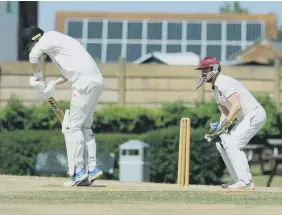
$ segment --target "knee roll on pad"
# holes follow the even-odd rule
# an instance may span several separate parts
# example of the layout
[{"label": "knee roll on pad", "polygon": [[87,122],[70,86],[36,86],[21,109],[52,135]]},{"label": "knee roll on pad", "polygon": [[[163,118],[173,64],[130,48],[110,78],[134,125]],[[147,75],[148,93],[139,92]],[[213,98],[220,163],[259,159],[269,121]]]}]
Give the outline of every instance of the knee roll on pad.
[{"label": "knee roll on pad", "polygon": [[68,109],[66,109],[62,123],[62,133],[64,134],[70,132],[71,132],[71,128],[70,115],[70,110]]},{"label": "knee roll on pad", "polygon": [[94,134],[91,128],[83,128],[82,130],[84,137],[84,138],[86,142],[90,141],[94,139],[95,140],[96,139]]}]

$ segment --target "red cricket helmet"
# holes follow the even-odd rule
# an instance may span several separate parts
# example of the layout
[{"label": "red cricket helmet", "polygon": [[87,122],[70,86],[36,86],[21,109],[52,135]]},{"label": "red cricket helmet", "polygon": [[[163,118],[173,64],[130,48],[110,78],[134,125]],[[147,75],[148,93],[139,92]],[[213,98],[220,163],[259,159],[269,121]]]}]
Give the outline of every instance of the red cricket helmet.
[{"label": "red cricket helmet", "polygon": [[[212,57],[206,57],[202,59],[201,59],[199,64],[197,68],[194,70],[201,70],[200,76],[199,77],[199,81],[198,85],[196,89],[197,89],[205,82],[211,82],[221,71],[221,67],[220,63],[216,58]],[[210,69],[211,70],[206,70],[206,69]]]},{"label": "red cricket helmet", "polygon": [[197,68],[194,70],[199,70],[203,69],[210,68],[214,67],[214,65],[217,65],[218,69],[219,68],[221,67],[220,63],[216,58],[212,57],[206,57],[202,59],[201,59],[199,64]]}]

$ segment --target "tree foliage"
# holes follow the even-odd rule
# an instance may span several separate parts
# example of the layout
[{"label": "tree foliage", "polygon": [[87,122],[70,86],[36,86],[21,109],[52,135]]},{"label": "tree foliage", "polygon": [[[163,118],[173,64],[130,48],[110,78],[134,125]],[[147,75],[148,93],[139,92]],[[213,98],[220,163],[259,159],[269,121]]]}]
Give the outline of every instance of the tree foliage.
[{"label": "tree foliage", "polygon": [[222,6],[220,6],[220,13],[248,13],[248,9],[244,8],[240,5],[240,2],[236,1],[234,2],[224,2]]}]

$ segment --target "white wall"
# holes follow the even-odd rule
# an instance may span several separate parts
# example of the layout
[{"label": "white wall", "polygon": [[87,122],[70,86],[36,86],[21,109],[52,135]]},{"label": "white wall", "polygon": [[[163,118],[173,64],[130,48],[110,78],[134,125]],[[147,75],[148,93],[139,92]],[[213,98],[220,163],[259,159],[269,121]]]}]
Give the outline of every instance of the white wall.
[{"label": "white wall", "polygon": [[18,40],[18,26],[19,6],[18,2],[14,1],[10,1],[11,7],[11,12],[7,12],[7,4],[10,2],[4,1],[0,1],[0,62],[7,61],[17,61],[18,45],[19,41]]}]

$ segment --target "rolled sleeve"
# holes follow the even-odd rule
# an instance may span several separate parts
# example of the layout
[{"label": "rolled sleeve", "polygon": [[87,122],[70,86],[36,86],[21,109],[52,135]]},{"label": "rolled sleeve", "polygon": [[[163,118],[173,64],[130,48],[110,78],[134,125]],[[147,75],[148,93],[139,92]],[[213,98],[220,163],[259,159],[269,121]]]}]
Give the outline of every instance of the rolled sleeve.
[{"label": "rolled sleeve", "polygon": [[29,59],[30,63],[35,64],[35,63],[39,63],[39,59],[43,52],[41,51],[40,50],[36,45],[31,51],[29,55]]},{"label": "rolled sleeve", "polygon": [[236,93],[235,89],[231,88],[233,89],[229,89],[226,91],[224,93],[225,98],[227,98],[227,99],[231,96]]},{"label": "rolled sleeve", "polygon": [[44,35],[39,41],[32,49],[29,55],[29,59],[30,63],[39,63],[39,59],[42,54],[50,49],[52,46],[49,41],[48,39],[49,38]]}]

